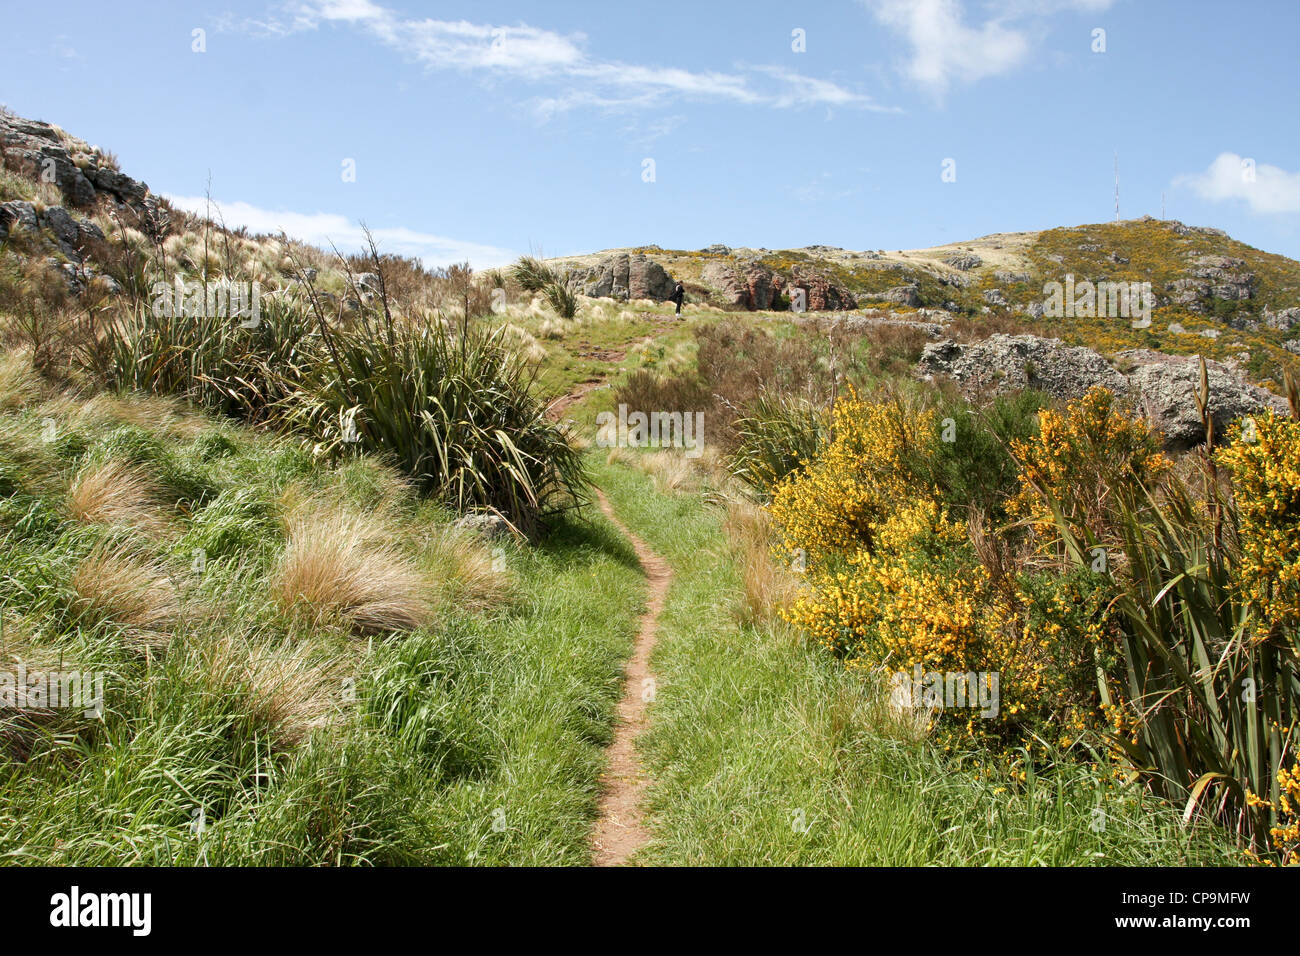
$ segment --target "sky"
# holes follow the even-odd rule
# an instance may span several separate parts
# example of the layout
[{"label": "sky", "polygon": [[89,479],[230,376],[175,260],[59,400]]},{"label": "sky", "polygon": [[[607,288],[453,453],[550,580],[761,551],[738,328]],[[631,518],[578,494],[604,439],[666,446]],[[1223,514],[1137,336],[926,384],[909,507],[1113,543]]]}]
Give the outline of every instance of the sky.
[{"label": "sky", "polygon": [[1300,259],[1299,1],[1293,0],[872,0],[656,2],[417,2],[410,0],[250,0],[210,3],[66,0],[58,4],[5,2],[6,58],[0,101],[21,115],[47,120],[118,156],[123,170],[184,207],[201,209],[210,194],[227,222],[354,250],[364,222],[384,251],[419,256],[429,267],[466,260],[483,269],[529,252],[555,256],[645,244],[690,249],[717,243],[777,249],[822,244],[854,249],[913,249],[1006,232],[1113,220],[1118,156],[1121,217],[1161,216],[1222,229],[1255,247]]}]

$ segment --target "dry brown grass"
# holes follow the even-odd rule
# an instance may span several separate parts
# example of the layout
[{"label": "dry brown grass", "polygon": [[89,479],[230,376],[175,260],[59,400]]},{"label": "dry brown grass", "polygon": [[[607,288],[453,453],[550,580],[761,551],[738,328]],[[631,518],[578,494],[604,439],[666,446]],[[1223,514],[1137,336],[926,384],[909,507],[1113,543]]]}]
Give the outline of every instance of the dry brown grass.
[{"label": "dry brown grass", "polygon": [[97,548],[79,565],[70,582],[76,596],[75,611],[95,622],[116,625],[142,644],[164,645],[182,618],[182,605],[175,586],[163,566],[122,545],[104,545]]},{"label": "dry brown grass", "polygon": [[133,425],[168,438],[187,439],[195,437],[210,426],[203,416],[186,407],[182,401],[170,397],[140,394],[124,396],[118,396],[105,392],[100,392],[87,399],[69,398],[63,403],[70,422],[74,427],[114,426],[121,424]]},{"label": "dry brown grass", "polygon": [[338,657],[323,657],[308,645],[272,645],[224,635],[194,648],[211,692],[224,696],[233,695],[238,701],[236,709],[259,729],[269,732],[274,750],[282,752],[298,746],[314,731],[333,724],[347,695],[345,684],[346,661]]},{"label": "dry brown grass", "polygon": [[742,583],[742,589],[737,608],[737,617],[742,623],[754,625],[779,622],[778,612],[793,600],[800,586],[800,577],[791,567],[778,561],[772,551],[773,533],[770,516],[759,504],[744,498],[734,498],[727,501],[723,528],[737,561]]},{"label": "dry brown grass", "polygon": [[395,543],[387,523],[333,507],[301,507],[289,518],[286,550],[272,578],[272,592],[283,610],[292,614],[306,614],[316,622],[339,621],[362,633],[383,633],[418,629],[432,620],[434,606],[428,580],[411,555]]},{"label": "dry brown grass", "polygon": [[638,455],[636,459],[637,468],[650,476],[657,491],[678,493],[689,490],[695,486],[696,471],[691,459],[686,458],[682,452],[665,450]]},{"label": "dry brown grass", "polygon": [[68,493],[68,508],[73,517],[81,522],[132,528],[149,535],[157,536],[167,530],[167,520],[162,510],[163,499],[158,485],[142,468],[113,461],[85,466],[73,480]]},{"label": "dry brown grass", "polygon": [[15,411],[23,408],[40,398],[43,390],[42,380],[32,367],[31,355],[22,350],[13,350],[0,357],[0,411]]},{"label": "dry brown grass", "polygon": [[505,566],[504,545],[492,546],[473,533],[448,524],[431,530],[423,543],[421,563],[433,585],[435,604],[440,607],[456,607],[472,610],[483,610],[508,602],[515,584]]}]

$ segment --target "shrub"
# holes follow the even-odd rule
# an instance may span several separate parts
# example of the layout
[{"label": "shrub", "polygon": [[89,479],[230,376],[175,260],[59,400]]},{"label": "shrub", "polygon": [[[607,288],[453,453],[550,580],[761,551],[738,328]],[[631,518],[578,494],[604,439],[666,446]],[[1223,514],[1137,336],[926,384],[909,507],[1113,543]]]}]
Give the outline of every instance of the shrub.
[{"label": "shrub", "polygon": [[851,391],[840,399],[831,413],[831,440],[818,460],[790,476],[773,490],[771,511],[782,532],[787,549],[807,551],[809,565],[873,548],[878,525],[888,517],[898,503],[915,497],[918,489],[910,467],[914,449],[929,444],[933,415],[898,394],[881,401],[867,402]]},{"label": "shrub", "polygon": [[567,279],[557,279],[548,283],[543,287],[542,291],[547,301],[560,318],[571,319],[576,315],[578,308],[578,302],[577,295],[570,285]]},{"label": "shrub", "polygon": [[582,502],[587,482],[579,453],[571,446],[563,429],[545,415],[545,405],[534,396],[532,385],[536,373],[504,342],[502,330],[472,330],[458,337],[439,324],[398,323],[387,318],[379,329],[367,324],[327,332],[330,360],[320,365],[309,397],[300,408],[298,422],[318,439],[320,450],[338,452],[353,443],[387,457],[423,492],[442,498],[459,511],[478,509],[497,512],[525,533],[532,534],[557,514]]},{"label": "shrub", "polygon": [[770,496],[774,488],[814,461],[820,453],[829,432],[829,415],[827,410],[805,399],[763,394],[756,401],[749,415],[734,422],[736,445],[728,460],[728,471],[745,482],[762,497]]},{"label": "shrub", "polygon": [[998,521],[1004,519],[1008,501],[1019,488],[1019,469],[1008,449],[1013,442],[1030,442],[1037,433],[1039,412],[1048,404],[1048,396],[1032,391],[996,397],[986,408],[978,409],[959,398],[940,406],[935,412],[936,433],[931,444],[917,449],[913,468],[926,484],[935,486],[946,504],[953,509],[971,509]]},{"label": "shrub", "polygon": [[1077,536],[1085,528],[1098,541],[1107,537],[1109,504],[1116,495],[1126,493],[1131,501],[1138,501],[1135,491],[1153,484],[1170,470],[1172,463],[1160,450],[1161,440],[1143,421],[1125,416],[1112,392],[1095,386],[1080,399],[1071,402],[1063,413],[1048,408],[1039,415],[1039,435],[1027,440],[1012,440],[1011,449],[1020,466],[1020,487],[1010,506],[1013,513],[1027,518],[1039,534],[1050,534],[1056,522],[1049,501],[1055,503]]}]

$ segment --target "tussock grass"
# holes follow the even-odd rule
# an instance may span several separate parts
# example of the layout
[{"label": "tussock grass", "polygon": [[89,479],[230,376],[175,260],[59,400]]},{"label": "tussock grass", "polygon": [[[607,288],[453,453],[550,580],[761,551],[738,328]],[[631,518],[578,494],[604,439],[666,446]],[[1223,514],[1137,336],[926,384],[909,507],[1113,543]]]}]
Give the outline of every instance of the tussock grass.
[{"label": "tussock grass", "polygon": [[75,595],[74,610],[80,619],[119,630],[135,643],[165,646],[182,617],[182,603],[176,585],[165,567],[126,545],[103,544],[99,546],[79,564],[70,581],[71,588]]},{"label": "tussock grass", "polygon": [[286,549],[272,580],[273,593],[287,614],[304,614],[318,624],[339,618],[360,633],[385,633],[414,630],[431,622],[434,613],[428,581],[408,553],[391,541],[389,528],[383,523],[340,509],[304,507],[289,518]]},{"label": "tussock grass", "polygon": [[[0,862],[96,865],[582,864],[588,861],[587,835],[644,582],[628,548],[605,522],[560,517],[553,533],[537,545],[487,538],[454,525],[443,506],[417,497],[408,480],[363,453],[331,465],[294,442],[218,424],[206,414],[193,438],[177,434],[162,421],[69,429],[79,407],[66,395],[57,442],[43,443],[33,410],[1,412],[0,477],[15,476],[0,488],[0,610],[5,618],[1,667],[18,656],[33,666],[50,661],[106,673],[104,719],[61,712],[0,715]],[[205,491],[174,511],[174,535],[143,539],[118,526],[66,519],[65,484],[33,480],[28,461],[66,475],[114,464],[170,488],[183,481]],[[320,589],[329,608],[313,607],[299,592],[287,616],[278,589],[295,542],[303,555],[301,581]],[[423,622],[396,640],[355,640],[363,626],[411,625],[416,612]]]},{"label": "tussock grass", "polygon": [[128,527],[149,535],[159,535],[167,531],[168,523],[163,512],[163,497],[160,485],[143,467],[114,460],[109,460],[84,466],[73,479],[67,495],[68,510],[75,519],[86,523]]},{"label": "tussock grass", "polygon": [[324,655],[309,644],[296,646],[244,639],[228,632],[192,647],[193,664],[214,696],[237,699],[238,710],[267,734],[274,752],[289,751],[301,745],[313,731],[337,725],[341,719],[342,705],[353,687],[348,681],[347,659],[337,655]]},{"label": "tussock grass", "polygon": [[741,581],[741,592],[736,603],[736,613],[740,623],[755,626],[779,622],[778,611],[790,604],[798,590],[800,580],[788,563],[779,562],[773,552],[774,535],[770,516],[767,511],[751,500],[740,498],[726,500],[726,510],[722,528],[734,555]]},{"label": "tussock grass", "polygon": [[686,458],[681,452],[672,450],[662,450],[636,455],[635,459],[638,469],[651,477],[656,492],[682,493],[695,487],[695,469],[690,459]]},{"label": "tussock grass", "polygon": [[30,358],[24,351],[16,350],[7,353],[0,357],[0,411],[11,411],[23,408],[39,399],[45,389],[43,381],[32,367]]}]

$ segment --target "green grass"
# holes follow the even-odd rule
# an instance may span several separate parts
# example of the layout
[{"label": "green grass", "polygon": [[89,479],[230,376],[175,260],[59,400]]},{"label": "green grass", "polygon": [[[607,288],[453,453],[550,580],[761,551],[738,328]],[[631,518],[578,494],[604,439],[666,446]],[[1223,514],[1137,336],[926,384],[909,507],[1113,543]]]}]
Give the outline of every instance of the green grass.
[{"label": "green grass", "polygon": [[970,759],[940,753],[927,743],[909,742],[881,731],[880,711],[857,678],[845,673],[822,652],[781,631],[738,626],[732,612],[740,584],[720,531],[720,514],[695,495],[656,496],[645,478],[623,466],[598,464],[594,471],[622,520],[671,563],[675,572],[653,661],[659,689],[641,745],[652,778],[653,842],[638,855],[640,863],[687,865],[1137,865],[1239,863],[1243,858],[1215,832],[1181,830],[1173,807],[1106,785],[1084,766],[1065,765],[1052,775],[1007,788],[1004,780],[978,778]]},{"label": "green grass", "polygon": [[[331,469],[314,463],[299,447],[199,416],[200,433],[187,437],[148,425],[74,428],[60,418],[63,439],[46,444],[39,436],[44,410],[33,409],[0,416],[6,438],[0,450],[0,603],[7,643],[0,657],[64,661],[64,667],[107,672],[104,720],[63,713],[29,723],[9,712],[0,719],[0,863],[106,865],[585,864],[605,746],[644,592],[643,578],[627,545],[598,514],[565,516],[547,540],[534,547],[506,544],[499,553],[515,582],[512,599],[486,611],[448,610],[419,630],[371,640],[286,616],[268,596],[268,571],[284,548],[283,511],[288,497],[311,494],[364,510],[387,507],[399,515],[412,548],[449,519],[441,509],[395,488],[392,473],[362,456]],[[174,574],[184,601],[218,612],[188,614],[156,645],[144,650],[117,622],[78,614],[70,580],[79,561],[99,543],[123,539]],[[85,457],[139,460],[168,487],[182,478],[206,493],[178,498],[163,539],[76,523],[66,514],[59,487]],[[300,736],[277,706],[323,695],[320,718]],[[195,547],[207,550],[207,566],[197,579],[188,568]],[[311,696],[294,691],[297,678],[320,685]]]}]

